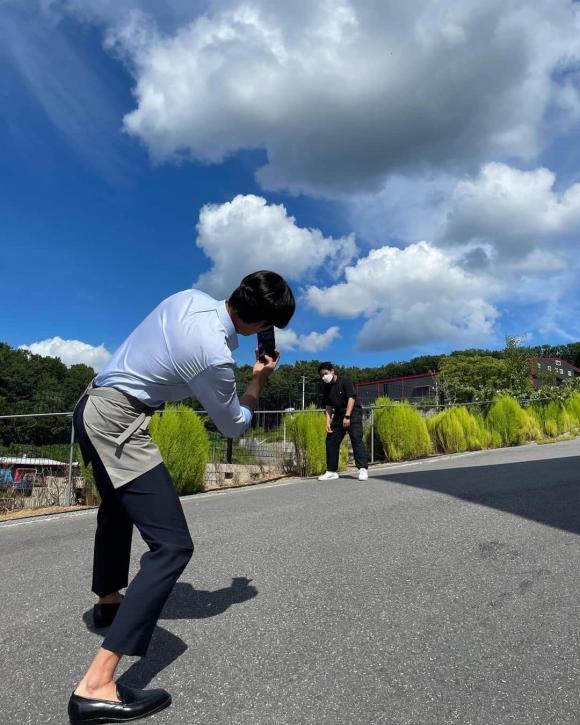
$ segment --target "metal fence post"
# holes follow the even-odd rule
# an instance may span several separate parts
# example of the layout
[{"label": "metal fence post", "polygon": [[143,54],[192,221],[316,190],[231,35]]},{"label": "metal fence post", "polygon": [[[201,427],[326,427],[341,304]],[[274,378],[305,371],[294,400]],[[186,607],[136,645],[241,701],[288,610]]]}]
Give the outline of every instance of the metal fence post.
[{"label": "metal fence post", "polygon": [[371,463],[374,463],[374,408],[371,408]]},{"label": "metal fence post", "polygon": [[283,451],[285,454],[286,450],[286,420],[284,414],[283,415]]},{"label": "metal fence post", "polygon": [[71,429],[70,446],[69,455],[68,478],[68,485],[67,496],[68,504],[71,505],[75,503],[75,498],[74,493],[72,471],[73,466],[74,450],[75,436],[74,425],[74,421],[72,416],[71,419]]}]

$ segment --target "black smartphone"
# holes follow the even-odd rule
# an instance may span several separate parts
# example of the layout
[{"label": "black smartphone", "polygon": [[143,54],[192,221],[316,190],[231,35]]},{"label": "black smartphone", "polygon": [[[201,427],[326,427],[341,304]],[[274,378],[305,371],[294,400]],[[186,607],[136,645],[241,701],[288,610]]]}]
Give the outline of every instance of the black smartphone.
[{"label": "black smartphone", "polygon": [[266,362],[265,355],[267,355],[275,360],[276,358],[276,347],[274,327],[271,327],[257,334],[258,346],[258,357],[261,362]]}]

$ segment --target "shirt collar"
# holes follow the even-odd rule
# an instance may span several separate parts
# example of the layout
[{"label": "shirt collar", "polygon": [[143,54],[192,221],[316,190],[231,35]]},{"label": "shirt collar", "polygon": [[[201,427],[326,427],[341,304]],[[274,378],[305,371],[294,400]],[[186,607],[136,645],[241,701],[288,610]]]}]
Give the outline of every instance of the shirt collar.
[{"label": "shirt collar", "polygon": [[236,350],[239,344],[236,331],[232,320],[227,310],[225,299],[218,304],[217,311],[219,317],[226,331],[226,341],[228,346],[231,351]]}]

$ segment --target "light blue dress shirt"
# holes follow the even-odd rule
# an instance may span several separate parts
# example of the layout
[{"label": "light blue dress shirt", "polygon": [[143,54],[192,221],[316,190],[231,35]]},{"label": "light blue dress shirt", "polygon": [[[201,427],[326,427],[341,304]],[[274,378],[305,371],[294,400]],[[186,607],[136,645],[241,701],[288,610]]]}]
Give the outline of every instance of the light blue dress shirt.
[{"label": "light blue dress shirt", "polygon": [[175,294],[162,301],[138,326],[115,352],[109,362],[96,376],[95,385],[103,387],[113,387],[126,393],[153,407],[172,401],[180,401],[193,395],[197,398],[223,435],[232,438],[241,436],[251,423],[252,413],[248,407],[241,405],[237,395],[232,352],[238,347],[237,335],[224,301],[218,301],[202,292],[190,289]]}]

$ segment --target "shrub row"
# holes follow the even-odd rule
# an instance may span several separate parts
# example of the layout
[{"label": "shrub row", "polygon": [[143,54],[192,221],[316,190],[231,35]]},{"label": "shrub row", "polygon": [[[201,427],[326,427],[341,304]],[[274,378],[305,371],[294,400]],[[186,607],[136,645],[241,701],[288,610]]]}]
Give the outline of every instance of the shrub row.
[{"label": "shrub row", "polygon": [[[576,392],[566,400],[553,400],[544,404],[536,402],[524,409],[516,400],[508,396],[499,396],[485,413],[474,413],[462,406],[447,409],[426,419],[409,402],[394,403],[387,398],[377,399],[374,414],[374,449],[376,457],[384,456],[385,460],[398,461],[424,457],[432,453],[452,453],[515,445],[576,432],[580,429],[580,392]],[[205,471],[209,456],[209,437],[203,423],[193,410],[181,405],[170,405],[162,414],[153,417],[150,427],[152,438],[159,447],[178,492],[184,494],[202,490]],[[295,447],[298,473],[305,476],[317,475],[326,469],[325,431],[325,414],[313,409],[291,415],[286,418],[287,432]],[[346,442],[341,447],[339,470],[345,470],[348,452]],[[370,447],[371,428],[367,425],[364,442]]]},{"label": "shrub row", "polygon": [[[518,445],[547,438],[553,438],[568,433],[577,433],[580,428],[580,393],[576,392],[566,401],[553,400],[544,404],[537,402],[524,409],[516,400],[508,396],[497,397],[485,414],[472,412],[462,406],[447,409],[429,418],[425,418],[409,403],[394,403],[385,397],[376,401],[377,407],[374,413],[375,452],[384,455],[385,460],[397,461],[423,457],[432,452],[441,453],[452,453]],[[370,429],[365,441],[370,445]]]},{"label": "shrub row", "polygon": [[[299,412],[287,417],[286,422],[288,434],[294,445],[295,450],[297,471],[299,475],[306,476],[318,475],[324,472],[326,468],[326,418],[325,413],[317,411],[312,404],[306,412]],[[340,449],[339,464],[339,471],[345,470],[348,454],[345,440]]]}]

